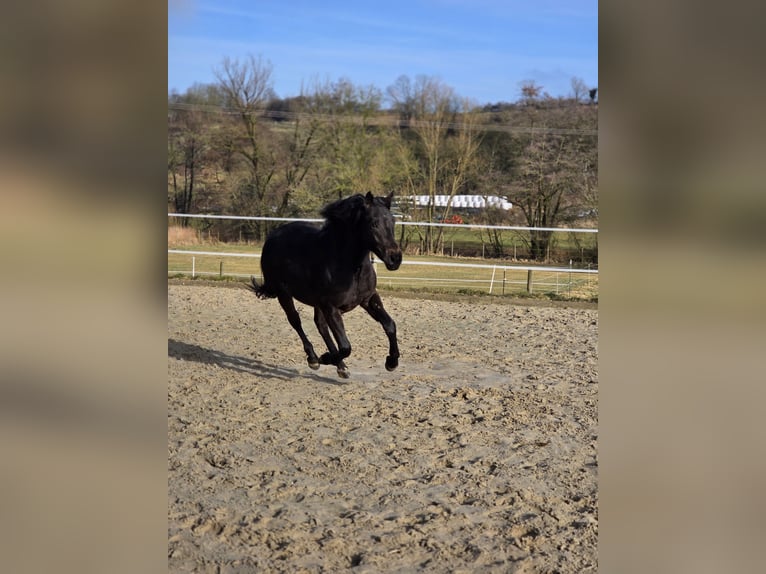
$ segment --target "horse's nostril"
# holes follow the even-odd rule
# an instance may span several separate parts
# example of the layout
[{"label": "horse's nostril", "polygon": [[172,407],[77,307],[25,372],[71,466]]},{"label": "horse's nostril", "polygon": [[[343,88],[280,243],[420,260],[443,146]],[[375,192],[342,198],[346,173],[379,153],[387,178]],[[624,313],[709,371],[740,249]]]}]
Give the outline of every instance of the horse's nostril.
[{"label": "horse's nostril", "polygon": [[389,257],[390,263],[389,268],[393,270],[398,269],[402,261],[402,254],[400,250],[393,252]]}]

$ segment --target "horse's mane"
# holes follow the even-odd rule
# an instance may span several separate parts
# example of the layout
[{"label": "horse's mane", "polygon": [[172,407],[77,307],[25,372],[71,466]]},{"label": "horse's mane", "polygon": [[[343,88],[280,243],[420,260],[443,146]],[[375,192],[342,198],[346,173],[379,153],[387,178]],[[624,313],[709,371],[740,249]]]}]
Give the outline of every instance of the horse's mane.
[{"label": "horse's mane", "polygon": [[365,197],[360,194],[356,194],[349,197],[337,200],[327,205],[321,210],[321,214],[328,222],[345,223],[356,223],[363,212]]},{"label": "horse's mane", "polygon": [[361,217],[365,212],[365,204],[374,204],[383,205],[390,210],[393,193],[385,197],[374,197],[370,191],[365,195],[358,193],[343,199],[337,200],[325,206],[321,211],[321,215],[326,218],[327,222],[336,222],[342,224],[354,224],[358,223]]}]

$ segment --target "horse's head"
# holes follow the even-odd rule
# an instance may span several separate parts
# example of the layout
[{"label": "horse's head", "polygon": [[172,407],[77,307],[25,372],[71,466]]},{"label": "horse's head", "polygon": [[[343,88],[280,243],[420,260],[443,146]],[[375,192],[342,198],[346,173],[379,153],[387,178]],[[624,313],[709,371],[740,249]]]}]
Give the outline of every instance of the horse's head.
[{"label": "horse's head", "polygon": [[390,209],[393,192],[384,197],[374,197],[369,191],[364,198],[364,202],[366,215],[365,220],[368,236],[371,251],[383,261],[387,269],[392,271],[398,269],[402,261],[402,252],[395,239],[394,230],[394,219]]},{"label": "horse's head", "polygon": [[365,195],[357,194],[347,198],[338,200],[326,206],[321,212],[330,224],[339,226],[348,230],[353,234],[353,241],[360,241],[364,249],[371,251],[381,259],[389,270],[397,270],[402,262],[402,252],[395,240],[394,231],[394,219],[390,209],[393,192],[384,197],[375,197],[369,192]]}]

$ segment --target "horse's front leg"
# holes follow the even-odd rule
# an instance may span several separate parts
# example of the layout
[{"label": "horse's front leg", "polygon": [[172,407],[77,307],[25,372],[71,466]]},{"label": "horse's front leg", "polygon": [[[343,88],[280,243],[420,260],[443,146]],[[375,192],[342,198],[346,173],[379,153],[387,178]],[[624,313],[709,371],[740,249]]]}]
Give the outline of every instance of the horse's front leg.
[{"label": "horse's front leg", "polygon": [[[343,378],[348,378],[349,374],[348,370],[343,360],[351,354],[351,346],[346,334],[344,325],[340,311],[336,308],[331,306],[326,305],[317,310],[321,318],[317,319],[317,312],[315,312],[315,320],[320,331],[328,347],[329,352],[320,357],[320,361],[324,364],[334,364],[337,368],[338,375]],[[337,350],[333,343],[332,339],[327,331],[328,327],[337,343]]]},{"label": "horse's front leg", "polygon": [[292,297],[288,295],[279,295],[278,298],[280,304],[285,312],[289,323],[298,334],[303,344],[304,350],[307,356],[307,360],[309,367],[315,370],[320,367],[320,361],[316,354],[312,345],[302,328],[300,317],[295,307]]},{"label": "horse's front leg", "polygon": [[368,301],[360,304],[370,315],[374,319],[382,325],[389,341],[389,354],[386,359],[385,366],[388,371],[392,371],[397,368],[400,355],[397,341],[396,324],[384,308],[379,294],[375,292]]}]

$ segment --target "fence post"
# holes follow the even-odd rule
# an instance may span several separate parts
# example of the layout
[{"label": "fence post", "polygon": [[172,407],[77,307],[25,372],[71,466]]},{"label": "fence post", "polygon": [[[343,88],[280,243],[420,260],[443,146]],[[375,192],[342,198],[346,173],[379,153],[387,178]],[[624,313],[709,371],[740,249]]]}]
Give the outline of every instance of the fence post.
[{"label": "fence post", "polygon": [[573,262],[571,258],[569,261],[569,271],[568,292],[568,296],[571,297],[571,293],[572,273],[572,264]]},{"label": "fence post", "polygon": [[532,292],[532,270],[530,269],[528,270],[527,279],[527,292],[530,293]]},{"label": "fence post", "polygon": [[219,278],[222,278],[223,272],[223,260],[221,260],[219,266]]},{"label": "fence post", "polygon": [[196,257],[192,256],[192,278],[196,277],[195,276],[195,258]]},{"label": "fence post", "polygon": [[505,293],[506,279],[506,273],[507,269],[505,267],[503,270],[503,276],[502,291],[502,295],[506,294]]}]

